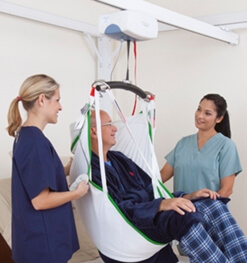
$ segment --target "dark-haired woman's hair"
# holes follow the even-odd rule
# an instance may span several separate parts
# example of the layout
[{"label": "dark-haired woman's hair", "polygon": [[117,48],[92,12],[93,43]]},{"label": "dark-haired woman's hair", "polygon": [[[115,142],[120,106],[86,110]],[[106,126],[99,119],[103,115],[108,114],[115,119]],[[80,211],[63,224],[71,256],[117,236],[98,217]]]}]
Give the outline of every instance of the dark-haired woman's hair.
[{"label": "dark-haired woman's hair", "polygon": [[221,133],[227,137],[231,138],[231,134],[230,125],[229,115],[227,109],[227,105],[226,101],[223,97],[218,94],[206,94],[201,100],[201,101],[205,99],[208,100],[213,101],[216,107],[217,114],[217,118],[223,116],[223,118],[221,122],[216,124],[215,129],[216,131]]}]

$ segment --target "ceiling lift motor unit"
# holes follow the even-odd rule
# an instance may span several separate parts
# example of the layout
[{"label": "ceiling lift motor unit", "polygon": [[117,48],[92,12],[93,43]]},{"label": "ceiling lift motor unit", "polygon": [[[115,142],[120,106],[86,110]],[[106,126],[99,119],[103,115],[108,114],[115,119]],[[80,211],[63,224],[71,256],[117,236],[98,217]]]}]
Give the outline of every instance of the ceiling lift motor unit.
[{"label": "ceiling lift motor unit", "polygon": [[139,12],[131,10],[125,10],[121,11],[103,15],[100,16],[98,26],[99,32],[117,40],[122,40],[139,41],[151,39],[158,37],[158,24],[156,19],[144,13]]}]

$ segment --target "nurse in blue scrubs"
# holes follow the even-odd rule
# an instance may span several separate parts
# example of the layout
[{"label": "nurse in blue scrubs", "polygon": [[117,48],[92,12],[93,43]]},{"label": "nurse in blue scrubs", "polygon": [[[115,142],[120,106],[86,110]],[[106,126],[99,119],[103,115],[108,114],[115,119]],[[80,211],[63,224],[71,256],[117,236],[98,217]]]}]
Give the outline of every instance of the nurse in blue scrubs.
[{"label": "nurse in blue scrubs", "polygon": [[[64,168],[51,142],[44,136],[43,131],[47,124],[57,122],[58,114],[61,110],[59,86],[54,79],[45,75],[33,75],[25,80],[22,85],[19,92],[19,96],[13,100],[10,106],[8,116],[8,125],[7,130],[10,136],[15,137],[13,148],[12,173],[12,256],[15,263],[65,263],[71,258],[73,253],[79,249],[79,245],[72,210],[71,201],[81,197],[86,194],[88,190],[88,186],[85,181],[81,182],[74,191],[68,191],[66,180],[66,175],[68,175],[70,164]],[[27,117],[23,124],[18,105],[20,101],[27,112]]]},{"label": "nurse in blue scrubs", "polygon": [[242,171],[238,152],[235,144],[231,139],[229,117],[227,109],[227,104],[224,98],[217,94],[208,94],[202,98],[195,113],[195,125],[198,129],[197,133],[183,138],[179,141],[174,149],[165,157],[167,161],[161,170],[162,179],[164,182],[168,180],[173,176],[174,178],[174,191],[193,192],[205,188],[215,191],[222,197],[228,197],[232,194],[234,182],[236,175]]}]

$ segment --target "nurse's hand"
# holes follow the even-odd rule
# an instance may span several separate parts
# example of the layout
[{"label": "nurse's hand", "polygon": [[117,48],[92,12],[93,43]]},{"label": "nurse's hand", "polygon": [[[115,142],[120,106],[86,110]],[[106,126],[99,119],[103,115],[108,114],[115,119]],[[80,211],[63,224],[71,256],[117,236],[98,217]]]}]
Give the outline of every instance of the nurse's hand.
[{"label": "nurse's hand", "polygon": [[203,189],[202,189],[192,193],[184,195],[183,198],[185,198],[191,200],[199,198],[209,198],[215,200],[219,197],[221,196],[216,192],[209,189],[205,189],[207,188]]},{"label": "nurse's hand", "polygon": [[84,180],[80,182],[77,187],[76,190],[73,190],[77,192],[78,196],[78,198],[82,197],[83,196],[88,192],[89,188],[88,182],[85,180]]},{"label": "nurse's hand", "polygon": [[159,213],[161,211],[166,211],[173,210],[182,215],[184,215],[186,210],[186,212],[195,212],[196,210],[195,206],[194,205],[190,200],[184,198],[179,197],[179,198],[162,199],[159,209]]}]

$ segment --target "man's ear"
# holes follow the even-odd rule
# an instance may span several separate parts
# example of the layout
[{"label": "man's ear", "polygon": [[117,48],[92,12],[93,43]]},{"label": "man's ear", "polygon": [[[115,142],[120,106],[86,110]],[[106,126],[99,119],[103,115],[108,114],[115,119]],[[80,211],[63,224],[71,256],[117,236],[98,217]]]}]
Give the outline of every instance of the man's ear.
[{"label": "man's ear", "polygon": [[97,138],[97,134],[96,127],[90,127],[90,134],[91,138]]}]

